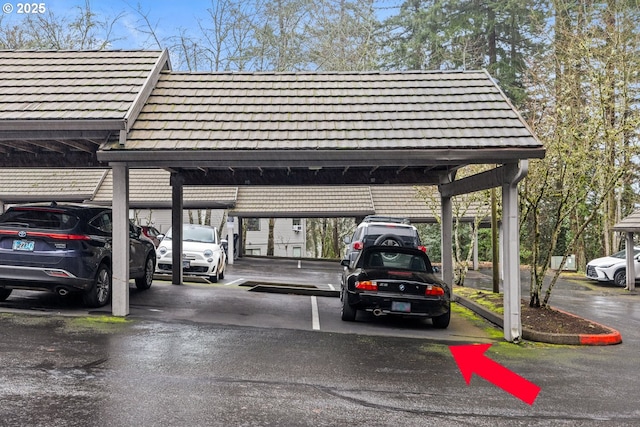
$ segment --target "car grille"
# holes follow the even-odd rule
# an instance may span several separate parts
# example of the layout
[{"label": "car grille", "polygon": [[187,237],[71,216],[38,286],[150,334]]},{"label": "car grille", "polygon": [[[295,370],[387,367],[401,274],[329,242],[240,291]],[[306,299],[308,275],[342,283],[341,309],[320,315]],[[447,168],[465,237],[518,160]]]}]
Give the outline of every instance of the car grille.
[{"label": "car grille", "polygon": [[[184,274],[185,273],[207,273],[208,269],[208,267],[204,266],[191,266],[188,268],[183,269]],[[172,271],[172,266],[171,264],[159,263],[158,266],[158,270],[169,272]]]},{"label": "car grille", "polygon": [[587,266],[587,277],[597,278],[597,273],[594,266]]}]

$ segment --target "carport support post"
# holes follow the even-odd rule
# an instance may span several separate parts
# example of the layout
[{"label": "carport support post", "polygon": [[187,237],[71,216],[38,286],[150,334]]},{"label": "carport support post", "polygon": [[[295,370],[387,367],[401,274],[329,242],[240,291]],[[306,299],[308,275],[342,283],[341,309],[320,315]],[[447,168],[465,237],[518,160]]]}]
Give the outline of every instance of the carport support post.
[{"label": "carport support post", "polygon": [[184,178],[178,174],[172,173],[170,180],[172,188],[172,284],[177,285],[182,285],[183,281],[182,254],[183,252],[183,188]]},{"label": "carport support post", "polygon": [[635,291],[635,263],[638,262],[635,258],[635,254],[633,236],[633,232],[626,232],[626,272],[633,272],[633,274],[626,273],[626,288],[630,291]]},{"label": "carport support post", "polygon": [[112,205],[113,221],[113,226],[112,235],[113,239],[112,282],[112,314],[115,316],[126,317],[129,313],[129,204],[129,167],[125,164],[118,163],[111,165],[113,176],[113,201]]},{"label": "carport support post", "polygon": [[523,161],[520,167],[516,164],[505,164],[506,175],[512,177],[502,185],[504,239],[502,240],[503,246],[501,252],[504,257],[504,323],[503,327],[505,339],[510,342],[518,342],[522,335],[521,317],[520,258],[518,200],[517,184],[526,174],[528,164]]},{"label": "carport support post", "polygon": [[454,275],[453,260],[453,220],[452,197],[441,197],[441,215],[442,221],[441,240],[442,254],[441,252],[442,264],[442,278],[444,282],[448,284],[453,288]]}]

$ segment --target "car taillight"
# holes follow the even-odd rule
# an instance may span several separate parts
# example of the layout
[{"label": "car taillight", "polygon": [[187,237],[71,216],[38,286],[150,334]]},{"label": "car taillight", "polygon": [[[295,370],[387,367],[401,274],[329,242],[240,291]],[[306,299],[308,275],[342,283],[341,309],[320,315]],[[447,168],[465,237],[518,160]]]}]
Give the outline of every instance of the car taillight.
[{"label": "car taillight", "polygon": [[[90,236],[84,235],[74,234],[56,233],[40,232],[28,231],[26,238],[32,237],[36,237],[47,238],[57,240],[91,240]],[[0,234],[11,235],[18,235],[18,231],[8,230],[0,230]]]},{"label": "car taillight", "polygon": [[429,284],[426,288],[425,293],[426,296],[443,296],[445,293],[443,288],[438,286],[430,285]]},{"label": "car taillight", "polygon": [[353,243],[353,249],[356,250],[362,250],[363,248],[363,242],[359,241],[357,241]]},{"label": "car taillight", "polygon": [[419,246],[416,248],[425,253],[427,253],[427,247],[425,246],[419,245],[421,246]]},{"label": "car taillight", "polygon": [[367,291],[377,291],[378,287],[377,282],[373,281],[357,281],[355,284],[356,289]]}]

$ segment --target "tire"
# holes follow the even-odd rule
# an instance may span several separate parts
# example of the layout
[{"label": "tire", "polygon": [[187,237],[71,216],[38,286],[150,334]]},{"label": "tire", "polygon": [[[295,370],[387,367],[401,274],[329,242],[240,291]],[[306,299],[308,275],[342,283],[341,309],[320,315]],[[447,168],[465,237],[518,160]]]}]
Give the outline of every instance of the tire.
[{"label": "tire", "polygon": [[440,316],[434,317],[432,318],[432,322],[434,327],[440,329],[445,329],[449,326],[451,314],[450,309],[447,313]]},{"label": "tire", "polygon": [[105,264],[101,264],[98,269],[92,288],[87,291],[83,294],[83,301],[86,306],[93,308],[101,307],[109,303],[111,299],[112,283],[112,277],[111,270]]},{"label": "tire", "polygon": [[154,258],[151,253],[147,258],[145,262],[145,268],[143,276],[135,279],[136,288],[139,290],[146,290],[150,288],[152,284],[155,268],[155,263]]},{"label": "tire", "polygon": [[216,274],[212,276],[209,277],[209,281],[212,283],[217,283],[219,281],[220,277],[219,271],[220,270],[216,269]]},{"label": "tire", "polygon": [[12,289],[9,289],[4,288],[0,289],[0,301],[4,301],[9,297],[12,292]]},{"label": "tire", "polygon": [[355,321],[357,310],[350,305],[348,300],[348,296],[347,292],[343,290],[342,300],[341,317],[342,321],[351,321],[351,322]]},{"label": "tire", "polygon": [[224,263],[221,270],[219,268],[219,274],[218,276],[221,281],[222,279],[223,281],[226,268],[226,263]]},{"label": "tire", "polygon": [[621,287],[626,287],[626,270],[622,269],[615,272],[613,280],[614,284]]},{"label": "tire", "polygon": [[385,234],[380,236],[375,240],[374,245],[379,246],[377,245],[388,246],[402,247],[403,243],[401,239],[396,235],[392,234]]}]

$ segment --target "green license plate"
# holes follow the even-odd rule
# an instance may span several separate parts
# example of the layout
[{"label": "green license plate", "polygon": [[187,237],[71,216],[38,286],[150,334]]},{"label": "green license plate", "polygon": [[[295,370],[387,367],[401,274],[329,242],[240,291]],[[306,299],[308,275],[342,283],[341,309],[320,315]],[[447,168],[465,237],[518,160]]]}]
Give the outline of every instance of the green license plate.
[{"label": "green license plate", "polygon": [[391,306],[391,310],[397,312],[401,312],[410,313],[411,311],[411,303],[409,302],[402,302],[392,301]]},{"label": "green license plate", "polygon": [[26,240],[14,240],[13,243],[12,249],[16,251],[34,251],[35,243],[34,241]]}]

